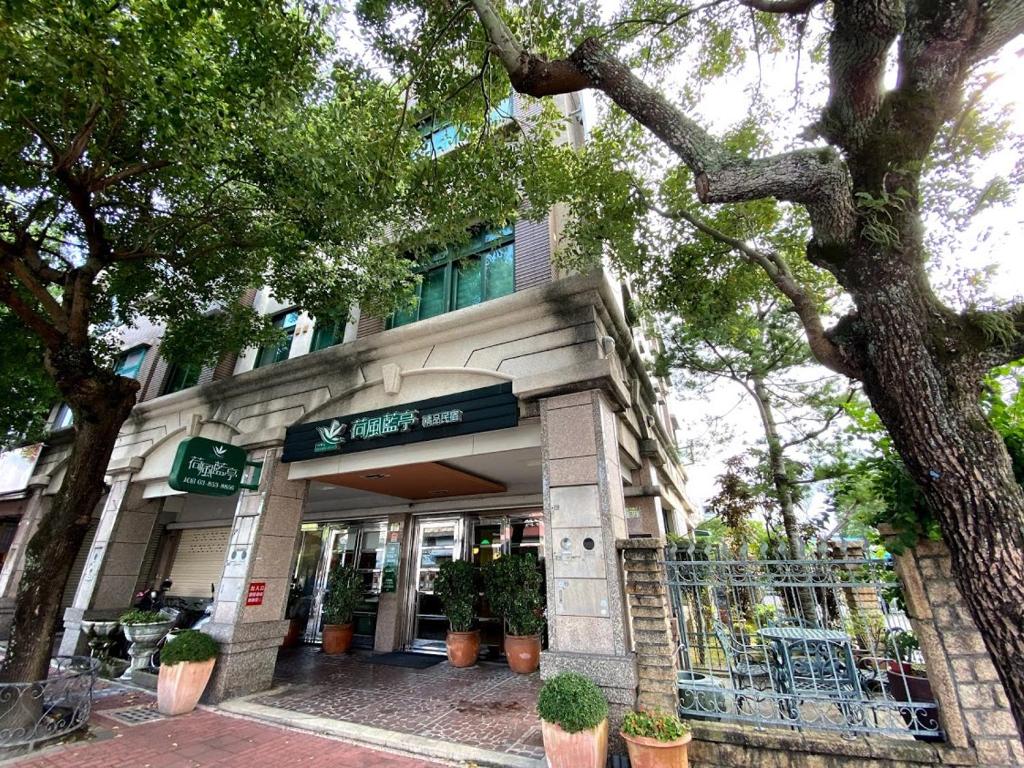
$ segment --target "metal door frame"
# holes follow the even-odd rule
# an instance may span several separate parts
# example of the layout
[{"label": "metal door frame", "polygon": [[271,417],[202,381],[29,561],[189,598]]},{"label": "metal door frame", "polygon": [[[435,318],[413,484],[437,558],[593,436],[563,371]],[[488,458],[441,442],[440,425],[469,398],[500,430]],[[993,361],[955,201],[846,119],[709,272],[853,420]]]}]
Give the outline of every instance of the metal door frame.
[{"label": "metal door frame", "polygon": [[435,517],[420,517],[415,520],[412,560],[406,597],[406,640],[404,646],[405,650],[424,652],[444,652],[443,648],[417,643],[418,620],[418,602],[423,532],[430,528],[454,525],[453,559],[465,559],[465,531],[467,518],[465,514],[453,515],[449,514]]}]

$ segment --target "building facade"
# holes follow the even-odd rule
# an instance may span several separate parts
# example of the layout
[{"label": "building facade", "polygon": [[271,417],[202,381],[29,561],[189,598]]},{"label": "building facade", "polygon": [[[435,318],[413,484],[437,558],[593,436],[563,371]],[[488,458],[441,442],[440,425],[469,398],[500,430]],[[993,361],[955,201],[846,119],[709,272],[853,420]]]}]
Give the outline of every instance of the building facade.
[{"label": "building facade", "polygon": [[[127,608],[138,590],[169,578],[169,598],[195,608],[213,600],[212,634],[223,643],[209,696],[214,701],[269,687],[278,648],[289,632],[307,643],[320,641],[322,593],[331,567],[344,561],[362,572],[368,594],[356,617],[356,643],[374,650],[442,650],[446,626],[431,587],[440,562],[465,558],[481,565],[506,553],[533,551],[545,565],[548,623],[545,669],[600,667],[606,689],[635,689],[635,671],[615,540],[689,531],[694,512],[685,495],[685,475],[676,454],[666,381],[651,378],[654,348],[638,323],[630,321],[626,291],[605,273],[560,275],[550,260],[560,232],[557,209],[542,219],[478,237],[466,251],[437,260],[424,275],[416,308],[385,319],[354,314],[346,323],[318,323],[301,309],[277,303],[263,290],[246,297],[283,330],[285,342],[224,357],[217,366],[199,371],[170,366],[159,354],[160,328],[142,325],[125,332],[122,372],[141,381],[140,401],[123,428],[109,466],[108,487],[66,590],[62,654],[82,651],[81,621],[89,612]],[[24,545],[61,481],[70,431],[60,407],[53,414],[54,430],[25,485],[0,500],[0,517],[10,529],[0,581],[0,613],[9,617],[23,563]],[[199,436],[240,447],[259,468],[257,487],[226,497],[181,493],[168,484],[181,440]],[[492,617],[480,616],[486,653],[499,654],[501,627]]]}]

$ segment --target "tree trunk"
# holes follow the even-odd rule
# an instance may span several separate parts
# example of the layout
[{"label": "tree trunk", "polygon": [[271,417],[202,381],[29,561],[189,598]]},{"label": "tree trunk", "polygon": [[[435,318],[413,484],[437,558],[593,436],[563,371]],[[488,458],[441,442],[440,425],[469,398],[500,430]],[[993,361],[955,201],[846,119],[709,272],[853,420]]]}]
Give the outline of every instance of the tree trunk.
[{"label": "tree trunk", "polygon": [[899,274],[899,267],[871,290],[854,291],[858,312],[870,343],[861,345],[866,359],[864,389],[936,517],[951,552],[956,580],[1007,691],[1019,732],[1024,738],[1024,493],[1014,478],[1004,441],[988,422],[977,397],[985,366],[953,325],[957,318],[938,310],[928,289],[910,273]]},{"label": "tree trunk", "polygon": [[0,682],[23,682],[42,679],[47,676],[54,634],[59,620],[61,597],[94,510],[104,491],[104,476],[119,430],[133,407],[138,386],[136,381],[108,375],[107,381],[88,380],[77,385],[89,393],[88,400],[69,392],[67,397],[75,412],[74,440],[61,487],[27,547],[24,572],[18,588],[14,618],[6,656],[0,674]]}]

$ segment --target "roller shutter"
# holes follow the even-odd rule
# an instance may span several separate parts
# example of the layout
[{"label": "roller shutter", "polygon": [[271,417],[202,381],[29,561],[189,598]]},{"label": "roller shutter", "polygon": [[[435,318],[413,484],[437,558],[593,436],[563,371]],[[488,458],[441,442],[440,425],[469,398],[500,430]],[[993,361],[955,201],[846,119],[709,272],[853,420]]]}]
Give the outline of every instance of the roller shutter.
[{"label": "roller shutter", "polygon": [[211,598],[211,583],[216,588],[220,581],[231,531],[229,527],[195,528],[182,530],[168,578],[174,583],[166,594],[181,597]]}]

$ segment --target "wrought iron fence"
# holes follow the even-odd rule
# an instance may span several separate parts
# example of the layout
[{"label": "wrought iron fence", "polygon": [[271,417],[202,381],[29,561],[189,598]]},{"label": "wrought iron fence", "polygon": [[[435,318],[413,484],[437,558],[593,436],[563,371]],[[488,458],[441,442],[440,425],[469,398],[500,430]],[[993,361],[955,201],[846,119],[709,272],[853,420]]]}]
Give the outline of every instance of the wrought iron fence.
[{"label": "wrought iron fence", "polygon": [[76,656],[57,656],[51,663],[50,676],[45,680],[26,683],[0,683],[0,749],[30,745],[70,733],[85,725],[91,713],[92,695],[100,665],[99,659]]},{"label": "wrought iron fence", "polygon": [[943,740],[937,709],[917,643],[904,609],[902,592],[890,558],[863,542],[841,541],[791,555],[786,551],[733,552],[725,547],[703,547],[694,542],[680,550],[670,548],[666,562],[667,578],[680,637],[679,709],[681,717],[840,732],[845,735],[879,734],[930,741]]}]

